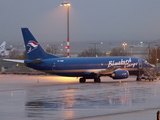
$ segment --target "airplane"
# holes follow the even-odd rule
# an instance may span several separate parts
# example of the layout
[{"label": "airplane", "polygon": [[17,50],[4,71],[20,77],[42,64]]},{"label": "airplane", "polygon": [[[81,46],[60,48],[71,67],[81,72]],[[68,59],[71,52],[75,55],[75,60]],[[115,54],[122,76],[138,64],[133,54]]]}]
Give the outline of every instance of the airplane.
[{"label": "airplane", "polygon": [[140,58],[132,57],[121,57],[123,56],[116,57],[112,56],[106,57],[79,57],[75,58],[69,57],[65,58],[56,56],[52,54],[50,54],[44,51],[39,42],[37,41],[28,28],[21,28],[22,33],[27,54],[28,58],[28,59],[24,60],[8,59],[2,59],[5,61],[15,62],[20,63],[24,63],[27,67],[44,72],[55,75],[71,77],[78,77],[79,79],[79,83],[85,83],[87,78],[88,79],[93,79],[95,83],[96,82],[101,82],[101,81],[100,77],[104,76],[108,76],[114,79],[115,80],[121,79],[125,79],[129,77],[129,75],[136,75],[137,77],[137,81],[141,81],[141,75],[144,74],[145,70],[146,69],[150,68],[154,68],[154,66],[150,64],[145,60]]}]

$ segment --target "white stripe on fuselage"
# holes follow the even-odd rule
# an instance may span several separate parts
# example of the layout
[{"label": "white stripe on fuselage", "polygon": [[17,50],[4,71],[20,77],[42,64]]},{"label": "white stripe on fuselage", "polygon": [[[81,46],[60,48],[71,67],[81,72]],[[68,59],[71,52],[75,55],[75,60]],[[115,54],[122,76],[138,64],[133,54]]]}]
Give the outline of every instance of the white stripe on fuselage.
[{"label": "white stripe on fuselage", "polygon": [[[41,70],[44,72],[56,73],[54,74],[59,73],[76,73],[81,72],[85,73],[86,72],[91,73],[95,73],[100,72],[108,69],[78,69],[76,70]],[[116,70],[122,69],[120,70],[134,71],[138,70],[138,68],[120,68]],[[115,71],[111,71],[106,74],[110,74],[114,72]]]}]

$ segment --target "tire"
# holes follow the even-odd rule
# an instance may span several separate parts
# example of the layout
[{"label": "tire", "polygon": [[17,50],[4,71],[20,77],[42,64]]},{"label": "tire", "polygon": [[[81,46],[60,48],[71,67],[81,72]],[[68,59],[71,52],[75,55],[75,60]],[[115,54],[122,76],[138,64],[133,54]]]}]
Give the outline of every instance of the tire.
[{"label": "tire", "polygon": [[84,78],[80,78],[79,81],[81,83],[85,83],[86,81],[86,79]]},{"label": "tire", "polygon": [[99,83],[101,82],[101,79],[99,78],[94,78],[94,82]]},{"label": "tire", "polygon": [[141,81],[141,79],[142,78],[138,77],[137,76],[136,81]]}]

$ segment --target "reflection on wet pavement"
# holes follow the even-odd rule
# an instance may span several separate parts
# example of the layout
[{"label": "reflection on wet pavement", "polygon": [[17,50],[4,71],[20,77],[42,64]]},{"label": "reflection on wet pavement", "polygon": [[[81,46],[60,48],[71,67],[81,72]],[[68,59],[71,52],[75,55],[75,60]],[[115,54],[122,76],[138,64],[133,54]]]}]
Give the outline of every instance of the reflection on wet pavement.
[{"label": "reflection on wet pavement", "polygon": [[153,104],[158,102],[156,97],[154,93],[159,94],[159,92],[155,91],[155,87],[159,91],[160,88],[154,83],[149,82],[145,83],[140,83],[134,82],[136,83],[130,82],[132,83],[127,83],[119,84],[115,83],[87,84],[75,84],[54,86],[42,89],[40,88],[38,89],[28,90],[26,94],[26,99],[25,108],[27,117],[36,118],[46,118],[67,119],[80,118],[86,116],[95,116],[101,114],[108,114],[124,112],[139,110],[150,108],[152,103],[152,108],[156,107],[160,107],[156,105],[158,104]]},{"label": "reflection on wet pavement", "polygon": [[[91,117],[93,116],[114,115],[131,112],[140,111],[150,110],[156,108],[160,108],[159,102],[160,100],[160,82],[159,80],[152,82],[147,81],[137,82],[132,80],[124,81],[120,84],[117,82],[106,82],[98,83],[94,83],[90,82],[83,84],[79,84],[76,78],[75,82],[69,82],[68,78],[66,83],[59,82],[58,84],[57,80],[59,80],[63,78],[58,77],[54,77],[56,80],[54,83],[53,77],[48,76],[38,77],[25,77],[7,76],[9,77],[2,76],[0,80],[0,119],[5,120],[15,120],[19,119],[28,120],[28,119],[33,120],[39,120],[43,119],[47,120],[76,119],[81,119]],[[40,83],[36,83],[37,79],[39,79]]]}]

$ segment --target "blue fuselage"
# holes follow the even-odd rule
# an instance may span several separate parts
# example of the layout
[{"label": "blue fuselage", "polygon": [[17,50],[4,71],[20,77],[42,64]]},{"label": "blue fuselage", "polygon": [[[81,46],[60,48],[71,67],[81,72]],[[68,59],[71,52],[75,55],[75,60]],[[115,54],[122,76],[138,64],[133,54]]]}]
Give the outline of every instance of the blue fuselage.
[{"label": "blue fuselage", "polygon": [[[144,72],[139,70],[142,68],[147,67],[152,67],[151,65],[144,60],[139,58],[129,57],[80,57],[76,58],[58,58],[42,59],[40,63],[28,63],[32,60],[27,60],[25,61],[26,65],[27,66],[32,68],[38,70],[48,73],[54,74],[56,75],[67,76],[76,77],[85,76],[89,74],[90,73],[96,73],[100,71],[109,69],[113,67],[118,68],[116,69],[121,69],[129,71],[130,75],[137,75],[138,71],[139,72],[143,73]],[[110,74],[111,73],[107,73],[102,75],[103,76]]]}]

